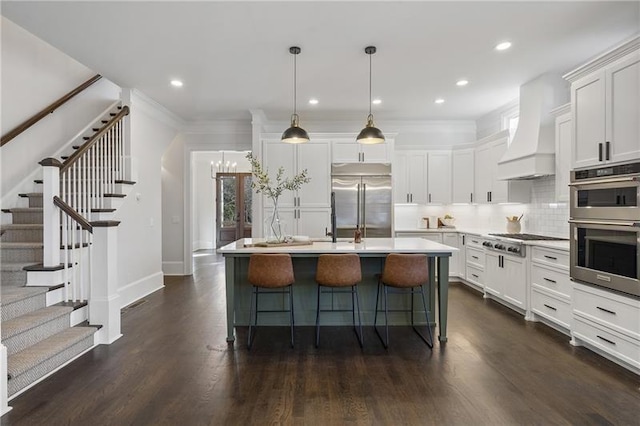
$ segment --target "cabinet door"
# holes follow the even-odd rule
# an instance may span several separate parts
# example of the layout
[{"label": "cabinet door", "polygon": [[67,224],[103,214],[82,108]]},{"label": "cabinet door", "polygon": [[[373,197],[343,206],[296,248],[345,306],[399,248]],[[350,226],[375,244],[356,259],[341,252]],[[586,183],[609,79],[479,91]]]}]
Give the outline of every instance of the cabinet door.
[{"label": "cabinet door", "polygon": [[524,263],[521,258],[514,258],[510,256],[503,256],[503,266],[501,269],[503,280],[503,285],[504,299],[508,302],[522,309],[526,309],[526,277]]},{"label": "cabinet door", "polygon": [[428,155],[428,174],[427,178],[428,188],[428,196],[427,203],[447,204],[451,202],[451,151],[446,152],[430,152]]},{"label": "cabinet door", "polygon": [[453,152],[452,161],[452,203],[470,203],[474,202],[474,154],[473,150],[461,150]]},{"label": "cabinet door", "polygon": [[356,144],[360,146],[360,151],[362,152],[361,161],[369,163],[389,163],[391,160],[390,151],[388,142],[384,142],[386,143],[370,145]]},{"label": "cabinet door", "polygon": [[571,162],[572,132],[572,127],[571,114],[567,113],[557,118],[555,127],[556,147],[556,174],[555,178],[556,190],[556,201],[561,202],[569,202],[569,190]]},{"label": "cabinet door", "polygon": [[331,214],[330,209],[324,208],[318,208],[314,209],[310,208],[301,208],[297,210],[297,226],[296,231],[298,235],[304,235],[316,238],[325,237],[327,230],[330,230],[331,224]]},{"label": "cabinet door", "polygon": [[459,276],[464,279],[466,279],[466,240],[467,236],[464,234],[458,234],[458,246],[459,250],[458,254],[459,272]]},{"label": "cabinet door", "polygon": [[572,116],[574,135],[572,154],[572,168],[580,168],[600,164],[600,150],[604,150],[605,134],[605,72],[598,72],[574,82],[571,88]]},{"label": "cabinet door", "polygon": [[413,153],[415,154],[410,154],[407,160],[408,170],[408,183],[410,198],[410,202],[420,204],[427,204],[427,189],[428,185],[427,168],[427,153]]},{"label": "cabinet door", "polygon": [[427,233],[429,234],[422,235],[421,238],[439,243],[441,243],[443,242],[442,233]]},{"label": "cabinet door", "polygon": [[[263,168],[268,169],[268,174],[271,180],[273,186],[275,186],[276,176],[279,168],[284,167],[284,173],[283,177],[293,177],[296,173],[296,163],[295,159],[296,155],[295,145],[284,143],[280,141],[266,141],[263,146]],[[294,194],[290,191],[284,190],[279,199],[279,207],[293,207],[294,203]],[[267,197],[265,197],[263,206],[267,207],[271,207]]]},{"label": "cabinet door", "polygon": [[332,147],[332,162],[337,163],[355,163],[360,162],[360,148],[359,144],[353,141],[339,140],[333,142]]},{"label": "cabinet door", "polygon": [[500,263],[500,255],[492,252],[487,252],[485,256],[485,291],[493,295],[502,297],[504,290],[503,274],[499,265]]},{"label": "cabinet door", "polygon": [[475,153],[475,188],[476,202],[481,203],[489,203],[488,195],[491,190],[491,182],[495,165],[491,165],[492,158],[491,155],[491,146],[486,145],[477,149]]},{"label": "cabinet door", "polygon": [[[452,255],[449,260],[449,276],[460,276],[460,255],[458,251],[454,251]],[[458,248],[458,233],[443,233],[443,244],[453,247]]]},{"label": "cabinet door", "polygon": [[610,144],[610,155],[607,160],[605,151],[605,160],[618,162],[636,160],[640,159],[640,53],[635,53],[606,69],[606,121],[607,125],[606,132],[606,139]]},{"label": "cabinet door", "polygon": [[506,152],[507,148],[507,140],[505,140],[492,146],[491,151],[491,163],[492,171],[490,201],[492,203],[500,203],[509,202],[509,181],[501,180],[498,179],[498,163]]},{"label": "cabinet door", "polygon": [[300,172],[304,169],[307,169],[310,182],[304,185],[297,193],[300,205],[297,207],[330,207],[330,152],[329,142],[306,143],[297,146],[297,171]]},{"label": "cabinet door", "polygon": [[[296,215],[293,208],[279,208],[278,212],[280,219],[280,226],[285,236],[298,234],[297,230],[297,226]],[[268,233],[266,229],[270,226],[270,219],[272,216],[273,208],[263,208],[263,234],[259,237],[266,238]]]},{"label": "cabinet door", "polygon": [[392,175],[394,195],[394,203],[409,203],[410,201],[408,174],[408,160],[409,156],[405,153],[396,152],[394,155],[394,160],[392,166]]}]

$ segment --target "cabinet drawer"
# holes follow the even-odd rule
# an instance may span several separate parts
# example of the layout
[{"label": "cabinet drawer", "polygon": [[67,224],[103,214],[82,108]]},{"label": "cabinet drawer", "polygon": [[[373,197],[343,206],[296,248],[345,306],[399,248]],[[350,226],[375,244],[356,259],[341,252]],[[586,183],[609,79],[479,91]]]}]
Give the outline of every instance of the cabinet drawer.
[{"label": "cabinet drawer", "polygon": [[533,312],[567,329],[570,328],[572,313],[570,304],[533,289],[531,305]]},{"label": "cabinet drawer", "polygon": [[533,246],[531,251],[532,251],[532,261],[552,266],[556,266],[568,270],[569,268],[569,254],[568,252]]},{"label": "cabinet drawer", "polygon": [[470,265],[466,265],[466,279],[471,282],[479,286],[484,287],[484,271],[480,269]]},{"label": "cabinet drawer", "polygon": [[574,284],[573,299],[573,304],[574,314],[588,320],[593,321],[603,326],[611,328],[619,332],[630,335],[640,340],[640,301],[634,300],[596,289],[580,284]]},{"label": "cabinet drawer", "polygon": [[485,263],[485,255],[484,251],[471,247],[467,247],[466,252],[466,262],[475,266],[479,268],[484,269]]},{"label": "cabinet drawer", "polygon": [[588,343],[636,367],[640,367],[640,341],[635,340],[611,331],[609,331],[593,323],[583,322],[583,320],[576,318],[573,322],[572,335],[573,337]]},{"label": "cabinet drawer", "polygon": [[481,237],[473,235],[465,234],[465,245],[472,247],[476,247],[482,249],[482,244],[483,240]]},{"label": "cabinet drawer", "polygon": [[561,272],[556,269],[554,269],[540,265],[532,264],[531,267],[531,282],[533,288],[540,287],[551,292],[555,296],[570,299],[572,291],[572,285],[569,277],[568,272]]}]

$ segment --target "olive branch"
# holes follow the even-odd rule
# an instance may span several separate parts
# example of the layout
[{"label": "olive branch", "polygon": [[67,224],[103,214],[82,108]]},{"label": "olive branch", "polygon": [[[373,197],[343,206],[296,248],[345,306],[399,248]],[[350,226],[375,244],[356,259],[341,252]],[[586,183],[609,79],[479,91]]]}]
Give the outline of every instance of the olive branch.
[{"label": "olive branch", "polygon": [[259,160],[249,152],[246,156],[252,167],[252,174],[254,178],[251,183],[251,187],[259,194],[261,193],[270,198],[276,201],[283,192],[285,190],[295,191],[300,189],[303,184],[310,182],[311,178],[307,176],[307,169],[305,169],[291,178],[284,177],[284,167],[279,167],[275,177],[275,182],[272,181],[268,173],[269,170],[263,168]]}]

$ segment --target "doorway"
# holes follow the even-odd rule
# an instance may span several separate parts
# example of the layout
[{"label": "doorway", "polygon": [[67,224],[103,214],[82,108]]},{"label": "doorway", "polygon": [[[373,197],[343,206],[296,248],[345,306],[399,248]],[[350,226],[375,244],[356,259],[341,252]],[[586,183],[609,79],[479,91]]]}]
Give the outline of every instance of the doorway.
[{"label": "doorway", "polygon": [[216,173],[215,183],[216,187],[216,247],[218,248],[237,240],[241,238],[247,238],[251,237],[252,220],[252,202],[251,173]]}]

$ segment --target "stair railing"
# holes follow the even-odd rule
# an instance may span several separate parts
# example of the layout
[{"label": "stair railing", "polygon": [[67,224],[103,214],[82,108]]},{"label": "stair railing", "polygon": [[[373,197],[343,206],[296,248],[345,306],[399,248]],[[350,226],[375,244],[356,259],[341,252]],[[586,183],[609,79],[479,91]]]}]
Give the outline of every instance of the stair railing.
[{"label": "stair railing", "polygon": [[46,116],[53,113],[58,108],[93,84],[102,78],[101,75],[97,74],[60,98],[37,113],[4,135],[0,139],[0,146],[4,145],[28,129]]},{"label": "stair railing", "polygon": [[58,268],[62,265],[65,287],[65,300],[83,301],[88,300],[91,284],[93,232],[91,222],[95,219],[93,214],[108,211],[106,199],[115,192],[117,182],[125,179],[125,155],[128,150],[125,144],[124,119],[129,113],[129,108],[123,105],[117,113],[101,127],[69,157],[62,163],[55,159],[49,158],[42,161],[43,170],[44,268]]}]

